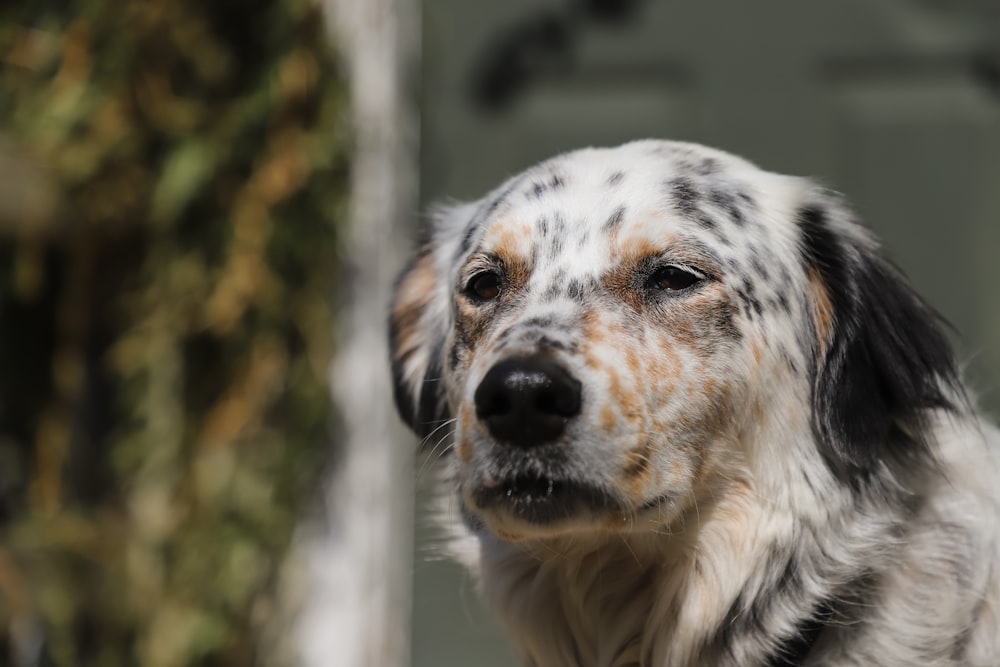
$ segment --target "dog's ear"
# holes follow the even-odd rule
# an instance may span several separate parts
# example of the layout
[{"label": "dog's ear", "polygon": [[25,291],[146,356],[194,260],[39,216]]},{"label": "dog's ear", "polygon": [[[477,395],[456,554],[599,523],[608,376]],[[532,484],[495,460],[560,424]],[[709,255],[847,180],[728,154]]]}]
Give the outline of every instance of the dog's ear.
[{"label": "dog's ear", "polygon": [[957,409],[964,398],[950,345],[938,314],[911,289],[899,271],[882,255],[875,241],[851,220],[852,214],[844,202],[833,193],[812,191],[810,199],[797,213],[812,305],[816,355],[812,402],[813,422],[828,461],[839,476],[854,480],[874,470],[878,462],[917,458],[926,460],[930,454],[929,443],[922,436],[931,409]]},{"label": "dog's ear", "polygon": [[395,401],[401,417],[414,432],[423,439],[450,417],[442,379],[444,350],[452,316],[451,311],[450,267],[457,264],[466,227],[475,209],[472,204],[458,204],[442,208],[435,213],[426,239],[415,256],[402,272],[396,284],[389,319],[389,342]]},{"label": "dog's ear", "polygon": [[434,300],[440,280],[435,267],[433,250],[426,244],[404,270],[397,282],[390,314],[389,330],[391,363],[395,403],[404,422],[421,437],[425,437],[439,424],[448,417],[440,380],[442,369],[441,363],[444,334],[433,320],[435,308]]}]

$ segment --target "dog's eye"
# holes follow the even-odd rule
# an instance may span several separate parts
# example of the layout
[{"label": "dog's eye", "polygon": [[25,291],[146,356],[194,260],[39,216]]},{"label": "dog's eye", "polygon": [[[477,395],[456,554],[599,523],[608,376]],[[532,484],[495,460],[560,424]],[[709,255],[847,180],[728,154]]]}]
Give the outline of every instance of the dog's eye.
[{"label": "dog's eye", "polygon": [[647,278],[644,285],[647,290],[675,292],[683,290],[694,285],[703,279],[699,276],[678,266],[669,265],[658,268]]},{"label": "dog's eye", "polygon": [[494,271],[483,271],[474,275],[469,281],[466,287],[466,293],[476,299],[483,301],[489,301],[494,299],[499,296],[501,290],[502,282],[500,275]]}]

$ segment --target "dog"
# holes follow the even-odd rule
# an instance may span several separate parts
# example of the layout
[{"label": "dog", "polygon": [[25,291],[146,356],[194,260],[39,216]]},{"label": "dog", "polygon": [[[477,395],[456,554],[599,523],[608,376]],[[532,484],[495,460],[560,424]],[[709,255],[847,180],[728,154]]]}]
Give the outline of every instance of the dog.
[{"label": "dog", "polygon": [[1000,665],[1000,432],[974,413],[939,317],[911,288],[839,195],[805,179],[771,173],[726,152],[690,143],[647,140],[563,154],[511,178],[481,200],[442,208],[397,284],[390,314],[390,350],[397,408],[404,421],[436,451],[453,520],[453,552],[472,569],[528,666],[643,667],[793,665]]}]

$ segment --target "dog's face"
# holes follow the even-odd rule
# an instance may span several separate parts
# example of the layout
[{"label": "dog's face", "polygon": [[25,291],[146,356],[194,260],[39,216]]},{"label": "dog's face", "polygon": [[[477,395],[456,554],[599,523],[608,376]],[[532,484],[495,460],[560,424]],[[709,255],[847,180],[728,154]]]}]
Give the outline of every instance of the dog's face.
[{"label": "dog's face", "polygon": [[[514,178],[480,202],[452,208],[440,215],[428,243],[401,279],[392,313],[392,345],[398,404],[405,419],[431,444],[446,442],[464,507],[501,538],[513,540],[571,532],[655,530],[668,524],[721,480],[732,481],[759,452],[747,451],[748,430],[778,423],[808,433],[812,423],[829,442],[832,466],[864,467],[872,443],[891,427],[893,405],[859,426],[860,441],[841,417],[841,400],[856,400],[849,387],[885,373],[856,361],[856,340],[871,317],[857,301],[867,293],[862,281],[877,274],[868,258],[875,246],[849,222],[839,201],[804,181],[767,173],[733,156],[690,144],[639,142],[614,149],[581,151],[557,158]],[[910,318],[926,316],[922,306],[902,287]]]}]

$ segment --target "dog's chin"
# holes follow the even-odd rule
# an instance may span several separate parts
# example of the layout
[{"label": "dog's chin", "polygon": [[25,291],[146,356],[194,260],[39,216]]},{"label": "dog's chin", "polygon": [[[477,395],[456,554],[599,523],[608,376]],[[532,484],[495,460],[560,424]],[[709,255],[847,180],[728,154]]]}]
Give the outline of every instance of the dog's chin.
[{"label": "dog's chin", "polygon": [[620,501],[613,495],[596,484],[526,473],[480,483],[466,490],[464,497],[467,508],[490,530],[503,539],[510,541],[557,536],[569,534],[607,531],[609,526],[628,520]]}]

